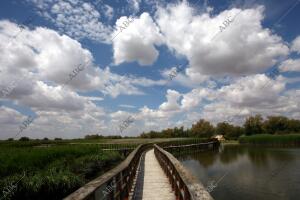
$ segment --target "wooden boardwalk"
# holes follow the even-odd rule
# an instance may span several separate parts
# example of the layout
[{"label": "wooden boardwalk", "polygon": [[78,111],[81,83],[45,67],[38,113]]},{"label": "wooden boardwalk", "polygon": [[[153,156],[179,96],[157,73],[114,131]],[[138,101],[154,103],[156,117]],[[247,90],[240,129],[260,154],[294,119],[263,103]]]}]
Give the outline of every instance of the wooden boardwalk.
[{"label": "wooden boardwalk", "polygon": [[[172,154],[168,152],[158,145],[150,143],[140,145],[131,152],[124,161],[114,168],[86,184],[71,194],[64,198],[64,200],[105,199],[152,200],[165,200],[188,199],[196,200],[200,199],[205,200],[213,200],[213,199],[202,183],[197,180]],[[206,150],[219,148],[220,143],[217,141],[212,142],[184,145],[184,148],[204,149]],[[173,149],[171,148],[179,149],[183,145],[179,146],[165,146],[165,148]],[[163,166],[163,169],[160,164],[160,162]]]},{"label": "wooden boardwalk", "polygon": [[175,200],[176,198],[168,179],[161,167],[159,163],[154,154],[154,150],[152,149],[145,154],[145,159],[144,157],[141,164],[140,173],[137,182],[137,189],[135,197],[132,199],[141,200],[139,199],[148,200]]}]

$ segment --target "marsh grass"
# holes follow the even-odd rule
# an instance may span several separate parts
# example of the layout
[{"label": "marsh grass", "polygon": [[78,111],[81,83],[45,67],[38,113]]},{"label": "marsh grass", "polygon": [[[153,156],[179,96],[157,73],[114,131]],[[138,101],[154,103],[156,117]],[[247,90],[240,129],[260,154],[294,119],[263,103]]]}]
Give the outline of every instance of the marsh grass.
[{"label": "marsh grass", "polygon": [[45,147],[38,147],[32,146],[28,143],[25,145],[13,143],[9,144],[5,143],[0,145],[0,198],[3,197],[3,191],[7,185],[15,183],[19,180],[21,175],[25,172],[25,177],[19,181],[15,190],[11,192],[10,197],[12,199],[61,199],[89,181],[117,165],[117,164],[125,158],[115,151],[110,151],[106,152],[101,150],[98,145],[73,145],[67,144]]},{"label": "marsh grass", "polygon": [[258,135],[246,136],[242,136],[239,138],[239,142],[242,144],[248,144],[261,145],[280,146],[300,146],[300,134],[293,134],[281,135],[261,134],[256,134]]}]

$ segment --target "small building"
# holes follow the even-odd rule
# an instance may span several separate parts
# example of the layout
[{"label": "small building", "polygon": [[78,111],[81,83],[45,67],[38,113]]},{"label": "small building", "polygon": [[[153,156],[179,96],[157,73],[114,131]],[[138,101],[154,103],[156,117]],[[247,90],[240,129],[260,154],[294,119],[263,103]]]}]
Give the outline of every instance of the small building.
[{"label": "small building", "polygon": [[217,135],[212,138],[218,139],[218,141],[225,141],[225,139],[223,135]]}]

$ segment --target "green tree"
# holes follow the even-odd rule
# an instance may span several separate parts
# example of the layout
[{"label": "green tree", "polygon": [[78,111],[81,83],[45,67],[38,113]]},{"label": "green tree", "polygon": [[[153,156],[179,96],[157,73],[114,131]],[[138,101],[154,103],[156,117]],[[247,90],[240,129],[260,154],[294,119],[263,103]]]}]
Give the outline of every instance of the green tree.
[{"label": "green tree", "polygon": [[259,134],[263,133],[263,120],[261,116],[262,115],[254,115],[256,116],[251,116],[247,118],[244,124],[245,134],[248,135]]},{"label": "green tree", "polygon": [[213,125],[208,121],[203,120],[205,119],[200,119],[197,123],[192,125],[191,131],[193,136],[196,137],[211,137],[213,135],[215,131]]},{"label": "green tree", "polygon": [[268,116],[263,125],[264,130],[267,134],[286,133],[288,132],[288,126],[289,126],[288,122],[289,122],[288,118],[287,118],[283,116]]},{"label": "green tree", "polygon": [[235,139],[233,140],[239,139],[237,138],[245,133],[244,131],[244,128],[239,126],[233,126],[231,131],[225,135],[225,138],[228,139]]},{"label": "green tree", "polygon": [[288,122],[288,131],[291,133],[300,133],[300,120],[293,119],[289,119]]},{"label": "green tree", "polygon": [[232,131],[233,127],[234,126],[226,122],[221,122],[217,124],[216,129],[216,134],[219,135],[226,135]]},{"label": "green tree", "polygon": [[241,127],[232,125],[226,122],[221,122],[217,124],[216,130],[216,134],[221,135],[225,135],[223,136],[227,139],[236,139],[240,136],[244,134],[244,129]]},{"label": "green tree", "polygon": [[166,138],[171,138],[173,135],[173,129],[169,128],[162,131],[162,133],[163,137]]},{"label": "green tree", "polygon": [[[87,135],[86,134],[85,139],[92,139],[90,140],[96,139],[100,139],[104,138],[104,136],[96,134],[94,135]],[[114,136],[110,136],[108,137],[112,137]]]},{"label": "green tree", "polygon": [[178,137],[188,137],[187,132],[185,131],[183,126],[181,126],[178,130]]},{"label": "green tree", "polygon": [[22,137],[18,140],[21,141],[29,141],[31,140],[27,137]]},{"label": "green tree", "polygon": [[176,127],[173,129],[173,133],[172,137],[180,137],[181,135],[180,129]]}]

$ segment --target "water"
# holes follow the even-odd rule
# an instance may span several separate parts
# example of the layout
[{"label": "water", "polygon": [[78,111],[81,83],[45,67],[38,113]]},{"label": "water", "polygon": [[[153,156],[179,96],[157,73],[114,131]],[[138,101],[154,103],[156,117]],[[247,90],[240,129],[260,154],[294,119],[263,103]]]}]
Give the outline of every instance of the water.
[{"label": "water", "polygon": [[200,180],[204,186],[208,189],[215,200],[300,200],[300,148],[278,148],[256,147],[237,145],[225,145],[220,147],[219,151],[191,153],[182,155],[175,155],[190,172]]}]

